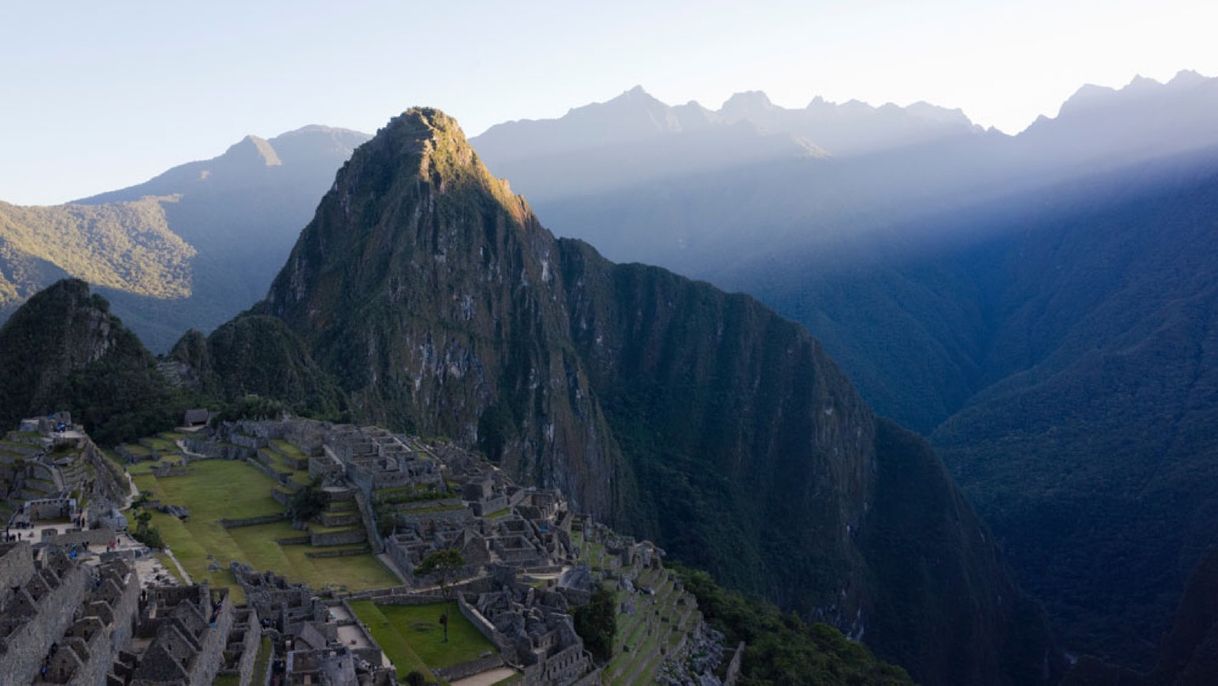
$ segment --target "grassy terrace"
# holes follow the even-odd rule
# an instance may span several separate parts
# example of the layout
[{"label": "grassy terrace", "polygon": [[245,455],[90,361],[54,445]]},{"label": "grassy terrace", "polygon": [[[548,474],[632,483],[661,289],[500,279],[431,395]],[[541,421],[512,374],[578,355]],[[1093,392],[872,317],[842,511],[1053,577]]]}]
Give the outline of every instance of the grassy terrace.
[{"label": "grassy terrace", "polygon": [[275,451],[287,456],[298,459],[306,459],[307,455],[296,446],[288,441],[280,439],[272,439],[271,444]]},{"label": "grassy terrace", "polygon": [[141,440],[141,444],[159,452],[169,452],[178,450],[176,444],[172,441],[162,437],[158,436],[157,437],[145,438]]},{"label": "grassy terrace", "polygon": [[267,682],[267,672],[270,668],[270,663],[272,652],[271,637],[263,635],[252,671],[251,684],[261,685]]},{"label": "grassy terrace", "polygon": [[[458,612],[456,601],[418,605],[378,605],[369,600],[353,601],[351,605],[356,615],[370,630],[374,638],[397,669],[400,680],[412,671],[419,671],[430,679],[434,679],[431,669],[447,667],[478,658],[486,652],[494,650],[494,646],[469,622]],[[446,605],[449,612],[449,642],[443,642],[443,629],[438,621]]]},{"label": "grassy terrace", "polygon": [[[279,545],[277,539],[297,537],[303,535],[285,522],[227,529],[218,524],[221,518],[239,519],[279,513],[284,509],[270,496],[276,482],[244,461],[205,460],[192,463],[186,476],[158,478],[149,473],[132,474],[137,487],[164,502],[185,506],[190,512],[190,518],[184,522],[167,515],[153,512],[153,525],[158,527],[166,543],[196,582],[207,580],[214,585],[237,589],[228,567],[230,560],[237,560],[261,570],[271,570],[293,581],[307,583],[316,588],[331,585],[359,590],[397,585],[397,578],[371,554],[326,558],[310,558],[307,553],[319,549],[306,545]],[[209,556],[219,564],[220,570],[209,571]]]},{"label": "grassy terrace", "polygon": [[[638,578],[636,584],[655,590],[655,596],[640,593],[633,596],[635,612],[629,614],[618,612],[613,655],[603,674],[603,682],[612,686],[653,682],[663,659],[660,648],[673,649],[678,645],[682,637],[692,630],[698,617],[692,596],[676,589],[667,570],[644,570]],[[608,567],[611,559],[601,544],[585,541],[580,533],[572,536],[581,549],[580,560],[594,568]],[[677,603],[681,598],[685,598],[685,605]],[[625,596],[619,592],[619,601]]]}]

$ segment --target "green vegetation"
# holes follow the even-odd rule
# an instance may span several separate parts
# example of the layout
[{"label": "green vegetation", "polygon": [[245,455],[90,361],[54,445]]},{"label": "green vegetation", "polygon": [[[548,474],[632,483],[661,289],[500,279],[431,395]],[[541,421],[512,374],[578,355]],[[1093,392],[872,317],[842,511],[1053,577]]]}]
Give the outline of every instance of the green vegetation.
[{"label": "green vegetation", "polygon": [[163,549],[165,545],[158,528],[150,525],[152,518],[152,512],[141,507],[134,509],[137,523],[137,527],[131,534],[134,539],[155,550]]},{"label": "green vegetation", "polygon": [[[367,599],[350,603],[358,619],[366,624],[401,676],[416,670],[434,679],[430,669],[447,667],[477,658],[489,651],[494,651],[494,646],[467,620],[458,612],[455,601],[418,605],[377,605]],[[449,640],[445,642],[440,618],[445,616],[449,617],[448,629]]]},{"label": "green vegetation", "polygon": [[[428,553],[414,570],[414,575],[420,577],[432,575],[436,576],[444,597],[448,598],[451,584],[455,573],[465,565],[465,561],[460,552],[454,548],[447,548]],[[440,620],[443,627],[444,642],[449,642],[449,626],[451,619],[447,606]]]},{"label": "green vegetation", "polygon": [[266,683],[266,679],[267,673],[271,666],[270,664],[273,648],[271,640],[269,636],[263,636],[260,643],[252,672],[251,684],[260,685]]},{"label": "green vegetation", "polygon": [[[307,583],[316,588],[332,585],[354,590],[391,586],[398,581],[372,554],[312,559],[307,553],[315,549],[307,545],[281,545],[275,541],[301,536],[287,521],[227,529],[219,524],[221,518],[237,519],[279,514],[284,508],[269,495],[277,483],[250,465],[239,461],[205,460],[191,463],[188,475],[160,478],[147,474],[132,477],[139,488],[164,502],[184,506],[191,512],[186,522],[158,513],[152,513],[153,521],[166,543],[195,581],[207,580],[218,586],[234,586],[228,564],[232,559],[249,564],[257,569],[274,571],[293,581]],[[216,572],[208,570],[212,560],[220,566]]]},{"label": "green vegetation", "polygon": [[613,642],[616,631],[617,606],[615,593],[609,588],[602,586],[595,591],[589,604],[578,608],[574,612],[574,621],[576,631],[584,641],[584,645],[598,662],[607,662],[613,655]]},{"label": "green vegetation", "polygon": [[[348,417],[346,397],[334,380],[314,363],[298,337],[286,327],[282,321],[273,317],[248,314],[234,319],[216,329],[206,340],[206,353],[201,360],[196,352],[192,362],[207,379],[205,383],[218,395],[230,401],[248,405],[247,397],[251,395],[274,399],[296,414],[324,419],[342,420]],[[173,354],[177,356],[181,351],[176,346]]]},{"label": "green vegetation", "polygon": [[186,407],[195,402],[190,396],[169,386],[156,368],[154,360],[137,338],[109,313],[109,303],[99,295],[91,294],[86,283],[70,279],[60,281],[29,299],[0,329],[0,379],[0,426],[11,426],[21,419],[67,408],[100,445],[110,445],[172,428]]},{"label": "green vegetation", "polygon": [[[37,261],[53,264],[65,273],[97,285],[158,298],[180,298],[191,294],[191,261],[196,251],[169,228],[159,199],[148,198],[130,202],[89,205],[64,205],[44,207],[22,207],[0,202],[0,239],[7,247],[0,265],[9,260]],[[28,295],[48,284],[22,280],[15,285]],[[0,269],[13,275],[12,269]],[[0,305],[9,304],[0,298]]]},{"label": "green vegetation", "polygon": [[788,684],[816,684],[820,686],[873,684],[887,686],[910,685],[914,683],[902,669],[879,661],[862,645],[848,640],[835,629],[823,624],[807,624],[794,615],[784,614],[765,601],[746,598],[740,594],[722,589],[704,572],[679,567],[674,570],[679,573],[687,590],[694,594],[707,621],[725,634],[729,650],[743,640],[747,642],[742,669],[741,686],[782,686]]},{"label": "green vegetation", "polygon": [[295,521],[306,522],[321,514],[326,508],[328,499],[325,493],[321,488],[319,481],[313,480],[305,487],[293,493],[288,502],[286,510],[289,517]]}]

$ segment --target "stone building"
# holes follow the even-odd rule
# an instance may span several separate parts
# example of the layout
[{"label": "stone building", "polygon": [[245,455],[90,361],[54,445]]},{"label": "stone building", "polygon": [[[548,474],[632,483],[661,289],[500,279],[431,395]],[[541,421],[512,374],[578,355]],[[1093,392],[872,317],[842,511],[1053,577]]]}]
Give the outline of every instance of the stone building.
[{"label": "stone building", "polygon": [[522,683],[528,686],[563,686],[599,683],[597,671],[590,655],[576,632],[566,596],[559,592],[540,589],[520,583],[512,570],[500,567],[494,570],[492,590],[475,593],[461,593],[459,603],[462,613],[498,646],[505,660],[522,671]]},{"label": "stone building", "polygon": [[[352,630],[334,616],[327,600],[317,595],[307,585],[290,583],[278,575],[268,572],[257,572],[246,566],[233,563],[232,572],[245,594],[249,605],[261,619],[263,630],[273,639],[286,684],[327,684],[333,686],[391,686],[396,683],[396,672],[382,663],[382,652],[371,636],[360,632],[358,641],[343,640]],[[354,620],[347,618],[349,625],[355,625]]]},{"label": "stone building", "polygon": [[151,641],[139,657],[130,679],[123,682],[128,686],[210,686],[224,663],[224,654],[235,618],[234,608],[227,590],[213,590],[206,584],[181,587],[162,587],[149,590],[141,601],[137,632],[137,638]]},{"label": "stone building", "polygon": [[93,685],[106,683],[114,661],[132,642],[134,620],[138,604],[139,584],[135,570],[124,560],[116,559],[88,565],[72,560],[58,547],[50,546],[35,550],[28,543],[20,542],[0,547],[0,660],[0,672],[15,683]]}]

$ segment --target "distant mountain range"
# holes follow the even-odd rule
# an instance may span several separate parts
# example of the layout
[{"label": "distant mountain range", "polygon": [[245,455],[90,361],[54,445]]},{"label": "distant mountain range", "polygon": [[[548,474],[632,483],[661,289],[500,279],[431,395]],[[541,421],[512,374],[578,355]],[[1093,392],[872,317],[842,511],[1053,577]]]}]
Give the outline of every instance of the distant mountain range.
[{"label": "distant mountain range", "polygon": [[[480,449],[507,472],[537,486],[561,489],[579,510],[658,539],[672,557],[709,570],[735,587],[767,596],[810,618],[834,624],[927,684],[1051,684],[1065,668],[1040,611],[1015,585],[993,540],[924,440],[875,415],[808,332],[745,295],[731,295],[656,267],[612,264],[582,241],[554,238],[523,200],[486,170],[453,120],[434,109],[413,109],[395,118],[341,168],[262,302],[208,335],[190,332],[154,368],[143,349],[121,355],[112,341],[135,340],[78,281],[62,281],[30,299],[0,330],[0,369],[21,369],[24,382],[4,396],[10,416],[76,398],[43,390],[72,388],[110,368],[138,389],[153,375],[166,375],[173,390],[144,413],[124,405],[129,393],[116,393],[102,426],[139,425],[194,395],[212,405],[249,406],[255,393],[269,404],[440,436]],[[40,334],[65,343],[25,346]]]},{"label": "distant mountain range", "polygon": [[210,330],[263,297],[273,275],[332,178],[334,171],[368,135],[348,130],[310,126],[268,140],[249,135],[215,159],[181,165],[139,185],[52,207],[21,207],[0,203],[0,315],[5,315],[39,289],[64,276],[80,277],[94,284],[111,300],[113,309],[152,349],[164,352],[189,327]]},{"label": "distant mountain range", "polygon": [[[263,305],[212,333],[187,335],[172,351],[179,375],[230,398],[257,391],[323,412],[368,413],[379,421],[471,440],[530,478],[560,484],[599,510],[643,512],[637,526],[667,536],[662,522],[693,517],[717,533],[764,516],[742,505],[708,516],[718,485],[697,480],[740,467],[693,436],[657,436],[665,421],[704,424],[726,410],[709,399],[673,398],[639,380],[654,378],[680,389],[720,379],[726,399],[756,377],[675,353],[698,345],[691,337],[749,320],[750,331],[782,327],[736,301],[646,268],[609,264],[577,242],[548,239],[531,213],[508,216],[539,230],[514,243],[499,243],[513,191],[526,193],[542,221],[560,235],[587,240],[611,260],[656,264],[751,295],[809,329],[877,412],[926,435],[997,536],[1023,585],[1044,602],[1068,648],[1147,672],[1191,572],[1218,538],[1218,447],[1209,428],[1218,420],[1213,326],[1218,310],[1218,80],[1183,71],[1165,84],[1139,77],[1122,89],[1083,86],[1054,117],[1043,117],[1016,136],[979,128],[959,112],[922,104],[905,107],[814,101],[801,110],[776,107],[761,93],[736,94],[719,108],[663,104],[639,88],[557,119],[503,123],[470,141],[498,180],[426,224],[413,224],[375,198],[406,178],[466,187],[466,163],[403,172],[384,161],[340,176],[369,197],[366,217],[348,225],[335,206],[317,203],[364,134],[312,127],[265,141],[249,137],[215,160],[184,165],[139,186],[49,209],[0,205],[0,307],[10,308],[65,274],[88,279],[113,301],[113,308],[154,350],[165,351],[187,327],[210,331],[262,299],[304,225],[319,211]],[[765,549],[736,551],[730,564],[707,537],[675,544],[738,585],[788,581]],[[606,339],[588,341],[586,327],[608,320],[631,332],[609,363],[598,361]],[[646,486],[656,480],[690,485],[680,511]],[[770,367],[797,372],[765,356],[774,338],[741,336]],[[665,329],[662,303],[703,313]],[[473,215],[488,235],[440,240]],[[741,436],[724,436],[725,444],[766,453]],[[948,674],[927,653],[921,674]],[[353,238],[345,231],[379,223],[379,230]],[[681,461],[702,450],[714,466]],[[486,291],[485,279],[504,279],[501,290]],[[634,364],[626,387],[616,374]],[[463,253],[478,247],[481,265]]]},{"label": "distant mountain range", "polygon": [[[1023,583],[1044,600],[1070,648],[1148,669],[1189,572],[1207,547],[1218,542],[1218,447],[1208,429],[1218,417],[1212,326],[1218,311],[1218,116],[1218,80],[1183,71],[1166,84],[1139,77],[1122,89],[1083,87],[1051,118],[1042,118],[1015,137],[978,129],[958,115],[922,108],[835,106],[840,114],[858,108],[876,119],[925,122],[917,136],[890,135],[861,150],[807,124],[811,111],[775,108],[758,95],[736,96],[716,114],[719,128],[746,123],[759,134],[796,136],[821,154],[752,159],[686,174],[678,170],[634,184],[602,183],[603,151],[584,148],[562,172],[574,192],[536,197],[537,211],[558,233],[591,241],[614,259],[653,262],[753,295],[811,329],[879,411],[928,435],[1009,552]],[[547,179],[549,162],[581,135],[619,137],[622,148],[686,135],[672,130],[640,136],[610,116],[580,130],[576,113],[586,110],[620,113],[645,98],[633,92],[556,120],[527,123],[530,144],[513,150],[506,129],[473,139],[491,166],[527,194]],[[526,147],[545,146],[546,130],[555,142],[544,155],[529,156]],[[631,111],[666,111],[651,100]]]}]

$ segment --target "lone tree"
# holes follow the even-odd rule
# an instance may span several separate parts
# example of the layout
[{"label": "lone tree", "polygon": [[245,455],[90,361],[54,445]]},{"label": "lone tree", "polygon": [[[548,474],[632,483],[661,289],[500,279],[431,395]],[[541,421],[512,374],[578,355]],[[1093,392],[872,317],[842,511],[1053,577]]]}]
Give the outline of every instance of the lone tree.
[{"label": "lone tree", "polygon": [[322,488],[320,479],[314,477],[306,487],[302,488],[291,495],[286,506],[287,513],[294,521],[307,522],[325,511],[329,498]]},{"label": "lone tree", "polygon": [[[456,572],[465,565],[465,561],[459,550],[455,548],[445,548],[433,552],[427,555],[413,571],[415,576],[420,577],[436,574],[443,596],[447,600]],[[448,626],[449,622],[448,607],[446,602],[440,622],[444,630],[444,642],[448,642]]]},{"label": "lone tree", "polygon": [[590,603],[576,609],[574,613],[574,622],[575,630],[583,640],[586,647],[599,662],[603,663],[611,659],[613,651],[613,638],[616,632],[616,594],[610,589],[602,585],[592,594]]}]

